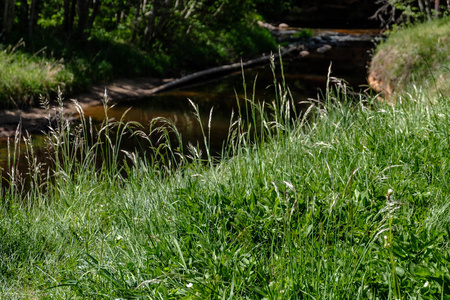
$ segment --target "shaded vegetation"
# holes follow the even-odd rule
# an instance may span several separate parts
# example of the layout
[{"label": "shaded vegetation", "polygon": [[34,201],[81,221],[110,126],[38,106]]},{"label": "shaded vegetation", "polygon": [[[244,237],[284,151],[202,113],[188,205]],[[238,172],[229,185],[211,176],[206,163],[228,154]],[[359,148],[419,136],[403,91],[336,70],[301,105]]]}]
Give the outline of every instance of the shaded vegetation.
[{"label": "shaded vegetation", "polygon": [[[255,1],[204,1],[195,0],[173,1],[113,1],[63,0],[48,2],[34,0],[30,2],[24,1],[2,0],[0,4],[8,13],[0,15],[0,25],[3,48],[13,47],[20,41],[24,41],[21,47],[16,47],[14,54],[23,57],[36,57],[47,64],[52,64],[56,61],[66,71],[56,79],[54,84],[48,84],[43,80],[32,87],[27,87],[28,77],[33,77],[25,73],[44,74],[52,81],[53,74],[46,73],[42,66],[30,62],[29,67],[18,71],[16,66],[3,65],[1,71],[5,74],[17,73],[16,85],[10,84],[11,74],[4,81],[5,88],[0,89],[0,106],[16,105],[23,106],[35,103],[40,93],[46,94],[50,91],[56,94],[55,86],[59,84],[65,92],[80,91],[99,81],[120,77],[147,76],[177,76],[220,64],[234,62],[276,49],[276,43],[268,30],[257,26],[256,21],[260,19]],[[3,55],[13,55],[9,51]]]},{"label": "shaded vegetation", "polygon": [[432,0],[377,0],[376,4],[380,6],[372,17],[374,19],[378,19],[381,23],[381,25],[387,28],[406,25],[410,25],[445,16],[448,16],[450,11],[450,1]]}]

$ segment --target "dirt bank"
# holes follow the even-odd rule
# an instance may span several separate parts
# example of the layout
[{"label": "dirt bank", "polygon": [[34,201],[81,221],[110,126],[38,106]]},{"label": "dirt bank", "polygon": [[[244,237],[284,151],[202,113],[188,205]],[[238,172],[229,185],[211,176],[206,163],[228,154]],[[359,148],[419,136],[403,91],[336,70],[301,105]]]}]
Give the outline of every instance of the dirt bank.
[{"label": "dirt bank", "polygon": [[394,92],[396,83],[400,79],[396,78],[392,78],[392,70],[395,65],[395,61],[397,57],[397,50],[390,47],[386,47],[380,50],[372,57],[369,69],[368,79],[368,83],[371,88],[382,95],[387,101],[390,101],[391,97]]},{"label": "dirt bank", "polygon": [[367,80],[370,87],[375,91],[382,94],[386,100],[390,99],[391,96],[393,92],[393,90],[391,86],[388,82],[386,78],[381,75],[378,71],[374,70],[370,70]]},{"label": "dirt bank", "polygon": [[[147,97],[151,95],[151,90],[172,80],[170,79],[161,80],[154,78],[136,78],[132,79],[124,79],[116,80],[105,85],[95,85],[88,93],[84,93],[64,99],[64,107],[68,116],[76,114],[76,109],[72,99],[76,99],[82,108],[101,104],[106,88],[108,97],[113,102],[125,101],[129,99],[134,99]],[[54,115],[57,108],[53,105],[49,111],[41,108],[19,109],[9,109],[0,111],[0,138],[10,137],[14,135],[18,125],[21,121],[22,129],[31,133],[40,132],[46,129],[48,122],[48,117]]]}]

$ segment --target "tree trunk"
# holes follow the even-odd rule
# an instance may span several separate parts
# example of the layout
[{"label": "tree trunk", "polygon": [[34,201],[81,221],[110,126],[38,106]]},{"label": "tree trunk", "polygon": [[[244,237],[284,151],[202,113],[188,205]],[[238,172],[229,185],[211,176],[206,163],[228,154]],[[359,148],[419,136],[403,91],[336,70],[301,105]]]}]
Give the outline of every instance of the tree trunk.
[{"label": "tree trunk", "polygon": [[27,0],[21,0],[20,10],[19,17],[19,24],[18,24],[21,30],[26,30],[29,23],[29,6]]},{"label": "tree trunk", "polygon": [[154,30],[155,32],[156,33],[161,32],[162,28],[164,28],[164,24],[170,19],[169,14],[170,16],[169,10],[172,4],[172,1],[170,0],[164,0],[166,1],[162,1],[163,10],[161,14],[160,13],[159,18]]},{"label": "tree trunk", "polygon": [[135,8],[135,12],[133,26],[132,36],[131,41],[134,42],[135,42],[137,33],[138,20],[140,12],[140,6],[141,2],[140,0],[136,0]]},{"label": "tree trunk", "polygon": [[153,7],[151,11],[149,13],[147,25],[144,32],[144,42],[147,43],[151,43],[154,36],[155,22],[157,14],[159,13],[160,5],[161,4],[159,0],[155,0],[153,3]]},{"label": "tree trunk", "polygon": [[76,8],[76,0],[64,0],[64,29],[66,33],[71,33],[73,30],[73,26]]},{"label": "tree trunk", "polygon": [[34,28],[37,22],[39,9],[39,0],[31,0],[30,11],[29,21],[28,26],[28,35],[31,37],[33,33]]},{"label": "tree trunk", "polygon": [[120,24],[122,16],[122,10],[120,9],[116,11],[115,16],[115,21],[117,27]]},{"label": "tree trunk", "polygon": [[74,22],[76,14],[76,10],[77,0],[71,0],[70,15],[70,27],[71,31],[74,31]]},{"label": "tree trunk", "polygon": [[[202,78],[209,78],[212,76],[216,76],[220,74],[225,74],[229,73],[253,66],[268,63],[271,61],[271,56],[262,56],[262,57],[250,60],[246,62],[235,63],[233,64],[216,67],[194,73],[174,80],[162,85],[149,90],[147,95],[154,95],[161,92],[177,87]],[[298,51],[300,49],[296,47],[292,47],[282,51],[280,56],[283,56],[294,51]],[[277,59],[279,56],[279,54],[274,54],[273,58]]]},{"label": "tree trunk", "polygon": [[77,33],[82,34],[86,28],[88,19],[89,11],[89,0],[78,0],[78,22]]},{"label": "tree trunk", "polygon": [[67,34],[68,33],[71,31],[70,20],[70,0],[64,0],[64,13],[63,18],[64,18],[63,22],[64,30]]},{"label": "tree trunk", "polygon": [[425,13],[425,8],[423,2],[423,0],[418,0],[418,3],[419,9],[421,13]]},{"label": "tree trunk", "polygon": [[435,0],[435,18],[438,18],[439,17],[440,1],[441,0]]},{"label": "tree trunk", "polygon": [[88,23],[88,27],[90,30],[93,26],[94,21],[98,14],[101,3],[101,0],[93,0],[93,8],[92,13],[89,19]]},{"label": "tree trunk", "polygon": [[12,30],[14,18],[14,8],[15,10],[14,0],[6,0],[5,2],[3,20],[3,27],[2,29],[4,33],[8,36]]},{"label": "tree trunk", "polygon": [[431,5],[430,0],[424,0],[425,4],[425,7],[427,18],[430,19],[432,15],[431,12],[430,5],[430,3]]}]

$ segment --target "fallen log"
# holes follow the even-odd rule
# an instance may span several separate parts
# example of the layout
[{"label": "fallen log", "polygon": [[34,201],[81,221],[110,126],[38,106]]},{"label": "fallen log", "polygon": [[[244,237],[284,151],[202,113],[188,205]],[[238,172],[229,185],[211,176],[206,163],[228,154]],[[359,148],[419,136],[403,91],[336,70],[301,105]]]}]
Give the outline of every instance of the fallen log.
[{"label": "fallen log", "polygon": [[280,54],[266,55],[259,58],[254,59],[244,62],[237,63],[215,67],[201,71],[179,78],[157,87],[151,89],[148,92],[149,95],[154,95],[161,92],[183,85],[201,78],[207,76],[217,75],[225,73],[230,73],[238,70],[242,68],[247,68],[251,66],[262,64],[270,62],[270,58],[273,57],[277,59],[280,55],[283,56],[300,48],[293,46],[295,47],[290,47],[281,51]]}]

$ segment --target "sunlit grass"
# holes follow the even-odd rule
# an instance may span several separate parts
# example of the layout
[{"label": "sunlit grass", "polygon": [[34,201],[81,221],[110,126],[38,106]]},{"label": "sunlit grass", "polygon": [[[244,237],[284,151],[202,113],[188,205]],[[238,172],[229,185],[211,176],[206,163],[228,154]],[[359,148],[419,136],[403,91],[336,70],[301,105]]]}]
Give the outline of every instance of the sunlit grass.
[{"label": "sunlit grass", "polygon": [[58,87],[62,88],[70,86],[73,79],[73,74],[65,69],[64,64],[60,61],[50,59],[42,58],[38,52],[33,56],[21,53],[20,49],[23,45],[19,42],[14,47],[10,46],[0,51],[0,106],[17,106],[21,107],[35,105],[39,102],[39,95],[47,96],[56,94]]},{"label": "sunlit grass", "polygon": [[415,87],[410,83],[414,83],[418,86],[426,87],[426,96],[430,98],[436,98],[442,95],[448,97],[450,94],[450,84],[448,79],[450,75],[450,29],[448,25],[450,18],[447,17],[435,20],[414,26],[397,30],[388,35],[388,39],[378,47],[371,63],[371,70],[376,72],[383,83],[390,86],[391,91],[399,91],[410,90]]},{"label": "sunlit grass", "polygon": [[[343,83],[332,78],[324,100],[309,102],[309,109],[293,119],[293,102],[287,89],[275,82],[276,94],[267,104],[257,104],[249,100],[230,121],[230,138],[219,163],[210,153],[199,154],[201,148],[174,149],[167,138],[170,128],[166,126],[154,131],[161,138],[154,143],[136,124],[107,120],[96,134],[88,120],[82,119],[78,125],[61,120],[48,135],[54,166],[48,173],[41,167],[30,168],[33,182],[29,190],[20,190],[20,183],[3,188],[0,223],[0,294],[10,298],[169,299],[389,299],[409,298],[443,299],[449,290],[448,214],[450,122],[450,107],[445,100],[432,105],[422,99],[421,93],[407,95],[393,106],[377,102],[369,96],[351,97]],[[126,133],[140,135],[156,154],[153,159],[146,159],[133,152],[126,152],[126,165],[121,164],[120,137]],[[203,142],[207,145],[212,132],[205,125]],[[194,114],[199,115],[196,105],[192,103]]]}]

